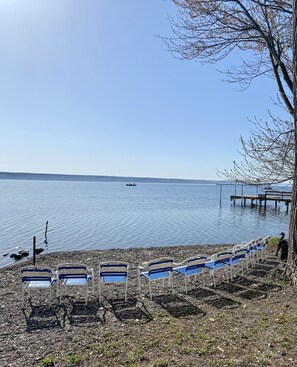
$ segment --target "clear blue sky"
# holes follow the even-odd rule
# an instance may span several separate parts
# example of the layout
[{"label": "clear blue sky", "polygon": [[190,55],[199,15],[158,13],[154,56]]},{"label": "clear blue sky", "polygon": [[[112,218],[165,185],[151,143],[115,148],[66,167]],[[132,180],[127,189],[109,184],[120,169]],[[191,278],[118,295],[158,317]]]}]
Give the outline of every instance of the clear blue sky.
[{"label": "clear blue sky", "polygon": [[[177,60],[166,50],[166,46],[158,36],[171,36],[169,16],[173,16],[176,10],[171,0],[0,0],[0,171],[108,175],[176,178],[217,179],[217,169],[231,168],[233,159],[239,159],[240,135],[248,136],[248,131],[251,125],[247,118],[255,116],[266,119],[276,91],[273,81],[268,79],[259,79],[245,92],[235,91],[233,85],[221,82],[222,75],[215,70],[221,65],[201,65],[197,62]],[[225,66],[236,64],[238,60],[233,56],[223,62]]]}]

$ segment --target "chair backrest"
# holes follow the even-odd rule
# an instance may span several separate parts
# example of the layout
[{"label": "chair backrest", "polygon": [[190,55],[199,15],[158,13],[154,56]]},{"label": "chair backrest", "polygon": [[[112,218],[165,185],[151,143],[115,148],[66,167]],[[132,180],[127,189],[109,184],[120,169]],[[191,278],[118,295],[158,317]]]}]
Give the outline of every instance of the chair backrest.
[{"label": "chair backrest", "polygon": [[253,240],[247,242],[243,244],[243,248],[244,246],[248,251],[253,250],[256,248],[256,242],[254,241],[257,241],[253,239]]},{"label": "chair backrest", "polygon": [[186,265],[186,270],[197,269],[197,268],[201,268],[205,267],[205,262],[206,264],[207,257],[203,256],[193,256],[195,257],[191,257],[185,260],[181,263]]},{"label": "chair backrest", "polygon": [[172,258],[166,257],[165,258],[161,258],[155,259],[149,262],[145,263],[145,266],[148,271],[149,275],[150,274],[165,272],[171,272],[173,271],[173,267],[174,261]]},{"label": "chair backrest", "polygon": [[122,262],[113,261],[109,262],[104,262],[99,264],[99,277],[108,276],[123,276],[127,277],[128,275],[129,264]]},{"label": "chair backrest", "polygon": [[248,249],[246,248],[233,248],[233,259],[236,260],[246,258],[248,255]]},{"label": "chair backrest", "polygon": [[245,243],[240,243],[242,244],[237,244],[233,246],[232,251],[233,249],[233,252],[240,249],[246,249],[247,247]]},{"label": "chair backrest", "polygon": [[57,266],[58,275],[58,279],[77,278],[87,278],[89,274],[89,270],[87,265],[76,263],[67,263],[65,264],[61,264]]},{"label": "chair backrest", "polygon": [[46,268],[38,268],[33,266],[31,267],[27,267],[21,268],[21,282],[38,281],[51,281],[52,277],[53,274],[51,270]]},{"label": "chair backrest", "polygon": [[230,251],[226,251],[214,254],[213,257],[214,260],[216,264],[220,263],[228,263],[233,256],[233,253],[231,249]]},{"label": "chair backrest", "polygon": [[257,245],[261,243],[262,243],[262,237],[255,239],[254,243],[256,244],[254,245]]},{"label": "chair backrest", "polygon": [[271,236],[269,235],[267,236],[262,238],[261,243],[261,245],[266,246],[269,242],[269,240]]}]

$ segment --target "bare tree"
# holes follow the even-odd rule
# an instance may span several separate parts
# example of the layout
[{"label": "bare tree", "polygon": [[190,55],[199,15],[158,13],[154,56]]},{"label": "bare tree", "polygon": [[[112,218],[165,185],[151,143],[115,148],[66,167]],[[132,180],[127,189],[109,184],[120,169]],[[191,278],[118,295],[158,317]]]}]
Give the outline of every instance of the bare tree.
[{"label": "bare tree", "polygon": [[280,101],[289,113],[288,119],[284,121],[272,116],[270,123],[261,123],[255,119],[249,140],[241,137],[242,154],[243,160],[239,162],[233,162],[233,168],[218,173],[222,177],[235,180],[270,182],[284,182],[292,179],[294,172],[294,130],[292,118],[294,111],[292,103],[293,81],[292,54],[292,2],[288,0],[173,0],[179,10],[176,18],[171,19],[172,28],[174,36],[164,40],[174,55],[182,59],[197,59],[203,62],[214,63],[223,59],[236,49],[247,56],[239,65],[226,71],[227,81],[238,84],[243,88],[247,88],[254,78],[265,75],[275,79],[279,94]]},{"label": "bare tree", "polygon": [[294,172],[295,151],[294,130],[293,125],[291,120],[282,120],[271,115],[272,124],[260,122],[256,118],[253,122],[253,129],[250,130],[250,137],[246,140],[241,136],[241,141],[242,151],[238,152],[242,155],[242,162],[233,161],[233,168],[229,170],[218,171],[218,175],[228,180],[237,180],[249,182],[256,182],[279,183],[293,180]]},{"label": "bare tree", "polygon": [[[255,121],[255,128],[251,133],[251,137],[246,141],[242,140],[244,163],[240,166],[235,164],[234,169],[224,174],[233,176],[250,175],[253,170],[262,171],[263,177],[272,178],[279,182],[286,178],[293,178],[293,193],[290,220],[289,247],[289,254],[286,272],[297,285],[297,135],[297,0],[172,0],[179,8],[178,18],[171,20],[174,37],[165,40],[173,53],[184,59],[198,59],[205,62],[215,62],[224,58],[235,49],[247,52],[249,61],[244,61],[238,70],[232,71],[227,71],[230,81],[249,84],[254,78],[264,75],[269,75],[275,79],[280,96],[288,112],[293,118],[293,122],[274,119],[273,127]],[[279,174],[283,170],[287,170],[283,177]],[[278,174],[273,176],[275,170]]]},{"label": "bare tree", "polygon": [[236,49],[247,54],[249,61],[243,61],[239,67],[226,71],[229,81],[239,83],[245,86],[249,85],[252,80],[258,76],[267,75],[275,79],[280,96],[289,113],[293,116],[292,95],[293,90],[292,71],[292,43],[291,39],[292,19],[292,4],[290,0],[172,0],[177,6],[179,10],[176,17],[171,19],[171,23],[174,36],[165,40],[169,48],[174,55],[183,59],[197,59],[203,62],[214,63],[223,59]]},{"label": "bare tree", "polygon": [[[297,285],[297,159],[295,159],[294,169],[293,192],[291,211],[290,220],[289,243],[289,252],[288,261],[286,269],[287,273],[292,279],[294,284]],[[293,90],[294,116],[294,128],[295,150],[295,157],[297,158],[296,150],[297,148],[297,59],[296,61],[297,55],[297,0],[293,0],[293,40],[292,44],[293,44]]]}]

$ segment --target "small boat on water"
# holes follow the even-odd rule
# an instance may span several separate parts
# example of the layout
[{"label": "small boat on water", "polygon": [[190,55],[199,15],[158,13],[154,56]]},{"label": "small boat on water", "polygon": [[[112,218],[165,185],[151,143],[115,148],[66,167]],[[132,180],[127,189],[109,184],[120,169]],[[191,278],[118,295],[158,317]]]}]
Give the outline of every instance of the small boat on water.
[{"label": "small boat on water", "polygon": [[127,183],[126,186],[136,186],[136,183]]},{"label": "small boat on water", "polygon": [[267,185],[263,188],[266,190],[272,190],[272,187],[269,185]]}]

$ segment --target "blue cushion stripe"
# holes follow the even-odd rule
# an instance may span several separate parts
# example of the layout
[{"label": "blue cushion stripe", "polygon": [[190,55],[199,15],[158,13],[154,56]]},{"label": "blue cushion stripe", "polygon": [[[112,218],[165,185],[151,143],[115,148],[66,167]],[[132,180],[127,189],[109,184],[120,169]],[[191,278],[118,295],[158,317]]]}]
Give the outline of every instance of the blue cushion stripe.
[{"label": "blue cushion stripe", "polygon": [[172,271],[173,269],[173,267],[164,267],[162,268],[150,270],[148,272],[149,275],[152,274],[165,272]]},{"label": "blue cushion stripe", "polygon": [[38,277],[30,276],[28,277],[22,277],[22,282],[38,281],[51,281],[51,277],[45,277],[47,276],[42,277],[40,276]]},{"label": "blue cushion stripe", "polygon": [[22,269],[21,272],[21,273],[26,272],[41,272],[50,273],[52,272],[48,269],[43,269],[31,268],[33,269],[29,268],[24,268],[26,269]]},{"label": "blue cushion stripe", "polygon": [[153,265],[163,264],[164,262],[164,264],[169,263],[173,263],[173,260],[163,260],[165,261],[161,261],[149,263],[150,266]]},{"label": "blue cushion stripe", "polygon": [[87,278],[89,277],[85,274],[59,274],[59,279],[74,278]]},{"label": "blue cushion stripe", "polygon": [[186,266],[186,269],[189,270],[193,269],[204,268],[205,266],[204,262],[203,264],[199,264]]},{"label": "blue cushion stripe", "polygon": [[77,269],[75,270],[80,269],[84,270],[88,269],[84,266],[64,266],[57,268],[60,270],[66,270]]},{"label": "blue cushion stripe", "polygon": [[103,271],[105,272],[100,272],[100,277],[107,276],[127,276],[127,272],[113,272]]}]

